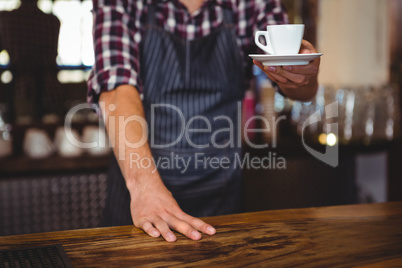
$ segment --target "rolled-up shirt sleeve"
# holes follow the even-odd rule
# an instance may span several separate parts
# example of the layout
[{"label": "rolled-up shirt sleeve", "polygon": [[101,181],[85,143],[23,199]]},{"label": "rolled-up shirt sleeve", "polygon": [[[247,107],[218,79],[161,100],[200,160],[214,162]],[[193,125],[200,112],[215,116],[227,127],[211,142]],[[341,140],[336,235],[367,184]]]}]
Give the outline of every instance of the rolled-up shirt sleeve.
[{"label": "rolled-up shirt sleeve", "polygon": [[136,6],[131,2],[134,0],[94,0],[93,13],[94,17],[93,36],[94,44],[95,62],[88,79],[88,88],[87,99],[89,103],[97,104],[101,93],[107,91],[113,90],[117,87],[124,84],[132,85],[141,91],[139,76],[140,65],[139,60],[139,44],[141,37],[138,22],[136,24]]}]

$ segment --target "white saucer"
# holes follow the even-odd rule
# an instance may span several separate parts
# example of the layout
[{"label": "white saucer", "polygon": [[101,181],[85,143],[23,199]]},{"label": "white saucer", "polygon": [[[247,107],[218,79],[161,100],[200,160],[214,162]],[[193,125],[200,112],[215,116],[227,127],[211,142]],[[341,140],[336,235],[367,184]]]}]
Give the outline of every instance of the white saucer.
[{"label": "white saucer", "polygon": [[310,61],[323,55],[323,53],[313,53],[309,54],[305,54],[285,55],[280,55],[258,54],[250,54],[249,56],[254,59],[261,62],[265,66],[276,66],[297,65],[308,65]]}]

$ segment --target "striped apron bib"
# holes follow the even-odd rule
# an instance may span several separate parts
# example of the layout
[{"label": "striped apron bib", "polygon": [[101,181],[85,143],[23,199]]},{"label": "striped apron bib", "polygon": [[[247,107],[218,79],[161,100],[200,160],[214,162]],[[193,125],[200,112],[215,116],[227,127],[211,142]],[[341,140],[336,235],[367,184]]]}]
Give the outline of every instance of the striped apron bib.
[{"label": "striped apron bib", "polygon": [[[205,37],[189,41],[185,40],[165,31],[155,24],[154,6],[149,6],[148,21],[141,45],[141,69],[140,73],[144,87],[143,103],[150,134],[149,139],[154,160],[163,181],[185,213],[198,217],[237,213],[242,211],[242,181],[240,168],[235,166],[236,157],[240,157],[241,149],[238,143],[239,136],[238,129],[239,107],[244,94],[244,75],[242,59],[236,40],[231,11],[223,9],[224,19],[223,25]],[[108,177],[109,185],[104,218],[104,226],[132,224],[130,213],[130,197],[117,163],[114,158]]]}]

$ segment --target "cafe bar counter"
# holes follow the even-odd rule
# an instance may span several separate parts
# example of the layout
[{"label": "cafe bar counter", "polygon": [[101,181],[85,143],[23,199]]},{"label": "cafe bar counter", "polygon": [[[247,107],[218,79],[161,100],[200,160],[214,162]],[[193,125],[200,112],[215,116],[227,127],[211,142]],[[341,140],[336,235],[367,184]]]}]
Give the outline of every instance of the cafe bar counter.
[{"label": "cafe bar counter", "polygon": [[[200,241],[192,241],[178,234],[178,240],[173,243],[166,242],[161,238],[152,238],[133,226],[88,229],[0,237],[0,267],[13,267],[11,261],[15,258],[25,259],[18,264],[22,267],[29,256],[40,265],[40,256],[31,249],[29,254],[21,249],[43,247],[51,245],[65,251],[66,268],[70,264],[74,267],[136,267],[140,266],[157,267],[193,267],[218,266],[243,267],[248,266],[257,267],[402,267],[402,202],[384,203],[267,211],[204,218],[218,230],[215,236],[204,235]],[[53,257],[49,257],[46,261],[51,262]]]}]

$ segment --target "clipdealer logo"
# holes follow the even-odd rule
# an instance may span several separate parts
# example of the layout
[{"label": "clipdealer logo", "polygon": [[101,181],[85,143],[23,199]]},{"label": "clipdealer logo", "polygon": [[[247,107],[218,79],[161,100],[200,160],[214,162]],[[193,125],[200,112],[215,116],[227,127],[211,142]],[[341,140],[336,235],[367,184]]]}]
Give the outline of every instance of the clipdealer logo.
[{"label": "clipdealer logo", "polygon": [[[287,117],[283,115],[278,118],[273,117],[271,121],[261,115],[256,115],[243,124],[245,129],[241,129],[241,114],[242,108],[239,102],[238,107],[237,122],[226,116],[217,116],[210,121],[206,118],[202,116],[197,116],[191,119],[186,123],[183,115],[180,109],[171,105],[165,104],[154,105],[153,109],[161,107],[173,109],[181,117],[181,132],[178,138],[174,142],[167,144],[155,144],[152,128],[154,124],[152,116],[150,133],[148,133],[148,125],[144,118],[134,115],[128,117],[120,116],[109,116],[107,124],[109,129],[116,129],[116,125],[120,132],[120,137],[118,141],[114,140],[111,136],[108,140],[102,140],[90,142],[82,142],[74,137],[71,126],[74,115],[81,110],[88,109],[96,110],[100,114],[99,119],[99,131],[105,131],[105,127],[102,120],[107,116],[99,111],[106,111],[105,103],[99,103],[100,107],[93,104],[82,103],[75,106],[67,113],[64,126],[66,137],[72,145],[81,148],[108,147],[118,147],[118,159],[123,160],[126,158],[126,148],[139,148],[149,141],[151,146],[158,148],[169,148],[179,142],[180,138],[185,138],[192,147],[196,149],[219,149],[241,147],[242,140],[238,140],[242,133],[249,147],[258,149],[271,147],[276,149],[277,145],[276,128],[279,122]],[[326,144],[324,153],[318,151],[308,145],[305,139],[305,131],[307,127],[320,121],[324,121],[326,133],[338,138],[338,123],[336,120],[338,116],[338,102],[336,101],[325,106],[325,117],[321,114],[321,110],[318,110],[308,117],[302,127],[302,143],[306,151],[319,160],[333,167],[337,167],[339,163],[339,149],[338,142],[331,144]],[[246,153],[242,158],[238,155],[230,162],[240,168],[248,167],[270,169],[286,169],[286,160],[275,153],[269,152],[269,154],[261,160]],[[140,159],[140,156],[135,154],[130,156],[130,161],[145,167],[152,164],[157,167],[170,167],[174,163],[179,163],[182,168],[187,169],[191,160],[183,159],[179,156],[170,157],[172,163],[166,162],[165,159]],[[263,144],[254,144],[247,138],[247,134],[251,131],[262,133],[269,132],[272,134],[270,146],[267,141]],[[125,130],[128,124],[135,122],[142,129],[142,133],[141,137],[138,141],[132,142],[127,139]],[[197,131],[204,133],[209,131],[211,135],[211,140],[206,144],[198,144],[192,143],[191,134]],[[219,160],[212,158],[203,161],[205,169],[205,163],[209,163],[213,169],[215,162],[219,163],[219,168],[226,168],[226,157]],[[231,138],[224,144],[218,144],[215,139],[217,133],[227,132]],[[230,127],[213,131],[211,126],[217,120],[226,120]],[[261,120],[262,129],[249,129],[248,126],[251,120]],[[194,120],[200,120],[207,124],[207,128],[200,129],[192,128],[192,124]],[[114,111],[117,107],[112,104],[106,108],[110,111]],[[233,134],[237,131],[237,135]]]}]

